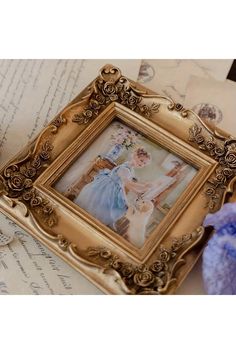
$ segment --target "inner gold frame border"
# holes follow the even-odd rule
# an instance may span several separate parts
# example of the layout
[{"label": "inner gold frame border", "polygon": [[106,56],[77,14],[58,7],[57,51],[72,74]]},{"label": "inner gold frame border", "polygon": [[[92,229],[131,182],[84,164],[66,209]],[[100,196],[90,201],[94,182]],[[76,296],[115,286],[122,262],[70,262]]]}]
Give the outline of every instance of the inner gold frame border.
[{"label": "inner gold frame border", "polygon": [[[46,196],[56,201],[63,207],[78,217],[78,228],[80,228],[80,221],[83,220],[90,225],[100,233],[102,238],[108,237],[118,247],[137,262],[146,262],[161,241],[165,236],[169,229],[171,229],[178,218],[184,211],[215,169],[215,161],[202,153],[201,151],[197,151],[187,143],[177,138],[172,134],[133,111],[132,111],[118,103],[111,103],[108,108],[101,113],[75,140],[60,156],[57,160],[53,162],[43,174],[38,179],[35,184],[35,187]],[[142,134],[149,140],[159,145],[163,148],[177,155],[189,164],[198,170],[196,175],[165,217],[148,238],[141,249],[138,248],[133,245],[89,214],[84,210],[57,191],[53,186],[68,169],[112,122],[117,119]]]}]

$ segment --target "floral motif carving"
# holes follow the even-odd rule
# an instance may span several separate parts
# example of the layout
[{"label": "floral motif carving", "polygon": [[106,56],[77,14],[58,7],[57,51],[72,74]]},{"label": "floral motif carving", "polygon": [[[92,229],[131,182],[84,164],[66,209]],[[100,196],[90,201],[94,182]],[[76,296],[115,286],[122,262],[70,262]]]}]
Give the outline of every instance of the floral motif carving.
[{"label": "floral motif carving", "polygon": [[170,111],[176,110],[174,111],[180,112],[181,116],[184,118],[188,117],[188,110],[183,107],[184,106],[179,103],[173,103],[175,102],[171,103],[167,106]]},{"label": "floral motif carving", "polygon": [[53,227],[57,222],[57,216],[50,203],[37,192],[33,186],[33,182],[47,165],[51,157],[52,146],[48,140],[43,141],[37,154],[29,154],[21,161],[9,165],[5,168],[3,173],[0,177],[0,194],[3,194],[12,199],[16,199],[21,202],[23,202],[26,207],[39,216],[41,221],[48,227]]},{"label": "floral motif carving", "polygon": [[94,82],[88,105],[87,105],[82,113],[74,115],[73,120],[79,124],[87,124],[91,120],[95,118],[109,103],[114,102],[118,102],[123,105],[134,111],[135,111],[148,118],[150,118],[153,113],[157,113],[159,110],[160,104],[153,103],[149,106],[141,103],[143,99],[139,91],[135,89],[135,88],[127,78],[121,75],[121,73],[119,69],[112,66],[106,66],[102,70],[99,78]]},{"label": "floral motif carving", "polygon": [[205,194],[207,195],[208,199],[208,205],[210,210],[216,209],[218,202],[223,194],[226,187],[230,181],[236,174],[236,139],[225,139],[222,143],[218,143],[213,137],[206,138],[202,133],[202,128],[196,124],[190,128],[189,133],[190,133],[189,140],[194,143],[198,145],[199,149],[205,151],[210,156],[219,162],[219,167],[216,169],[215,174],[209,181],[205,190]]},{"label": "floral motif carving", "polygon": [[62,125],[66,123],[66,118],[61,115],[63,114],[61,114],[55,118],[52,122],[51,124],[58,128],[62,126]]},{"label": "floral motif carving", "polygon": [[60,235],[58,235],[57,239],[59,247],[63,250],[66,251],[68,247],[70,244],[70,243],[64,236]]},{"label": "floral motif carving", "polygon": [[150,265],[146,264],[135,265],[130,263],[122,262],[117,255],[114,254],[109,250],[105,248],[88,248],[87,253],[88,257],[94,259],[97,263],[102,265],[106,269],[113,269],[118,272],[124,282],[133,294],[163,294],[167,293],[176,280],[176,273],[180,266],[184,264],[185,262],[184,256],[202,239],[204,232],[204,227],[200,227],[195,231],[178,238],[174,239],[170,247],[168,248],[160,246],[158,258],[153,262]]}]

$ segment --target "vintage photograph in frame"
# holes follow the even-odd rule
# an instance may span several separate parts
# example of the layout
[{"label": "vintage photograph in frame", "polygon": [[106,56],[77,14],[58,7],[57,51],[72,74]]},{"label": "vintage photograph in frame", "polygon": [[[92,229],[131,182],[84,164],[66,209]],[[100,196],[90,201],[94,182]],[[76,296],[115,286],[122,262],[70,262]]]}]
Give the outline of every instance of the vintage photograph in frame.
[{"label": "vintage photograph in frame", "polygon": [[172,294],[182,282],[197,260],[212,231],[212,226],[203,228],[202,223],[207,214],[216,210],[233,195],[236,168],[231,159],[236,155],[234,138],[207,125],[193,112],[174,102],[169,98],[156,94],[124,77],[118,68],[108,65],[101,69],[100,75],[80,94],[44,129],[40,135],[2,169],[0,180],[0,207],[2,212],[11,218],[84,275],[107,294]]},{"label": "vintage photograph in frame", "polygon": [[75,162],[56,184],[54,188],[97,219],[140,249],[144,244],[146,239],[167,214],[198,171],[178,157],[152,142],[136,131],[115,119],[106,129]]}]

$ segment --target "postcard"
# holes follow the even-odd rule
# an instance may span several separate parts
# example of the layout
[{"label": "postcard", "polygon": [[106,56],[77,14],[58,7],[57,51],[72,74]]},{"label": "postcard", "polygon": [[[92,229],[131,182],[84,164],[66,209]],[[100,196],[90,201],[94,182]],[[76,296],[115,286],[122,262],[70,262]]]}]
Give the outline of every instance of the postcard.
[{"label": "postcard", "polygon": [[194,76],[191,76],[187,86],[186,95],[184,105],[189,108],[196,112],[202,119],[211,124],[217,126],[235,136],[236,136],[235,112],[236,108],[236,83],[227,80],[227,81],[222,82],[212,79],[206,79]]}]

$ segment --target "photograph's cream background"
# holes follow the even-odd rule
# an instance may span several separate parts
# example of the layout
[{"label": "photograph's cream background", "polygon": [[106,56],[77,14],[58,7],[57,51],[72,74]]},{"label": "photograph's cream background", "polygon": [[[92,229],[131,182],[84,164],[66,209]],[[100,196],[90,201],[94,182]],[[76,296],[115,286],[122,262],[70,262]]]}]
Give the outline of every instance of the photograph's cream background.
[{"label": "photograph's cream background", "polygon": [[[211,80],[213,87],[224,83],[233,60],[103,60],[0,60],[0,165],[4,165],[8,160],[39,133],[43,126],[49,122],[66,104],[97,76],[100,67],[109,62],[121,68],[123,74],[141,83],[157,92],[167,94],[182,103],[193,95],[188,85],[192,75]],[[99,290],[78,273],[17,226],[10,220],[0,214],[0,230],[7,234],[13,234],[15,238],[11,245],[0,248],[0,294],[102,294]],[[176,293],[180,294],[204,294],[201,273],[201,259]],[[227,126],[229,131],[233,129],[234,125],[233,115],[223,116],[222,128]],[[222,89],[220,93],[222,103],[225,99],[226,91]],[[230,82],[231,87],[234,91],[236,83]],[[233,105],[227,108],[229,113],[234,109]],[[204,81],[198,83],[199,88],[204,86]]]}]

